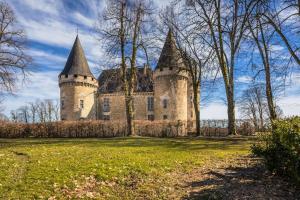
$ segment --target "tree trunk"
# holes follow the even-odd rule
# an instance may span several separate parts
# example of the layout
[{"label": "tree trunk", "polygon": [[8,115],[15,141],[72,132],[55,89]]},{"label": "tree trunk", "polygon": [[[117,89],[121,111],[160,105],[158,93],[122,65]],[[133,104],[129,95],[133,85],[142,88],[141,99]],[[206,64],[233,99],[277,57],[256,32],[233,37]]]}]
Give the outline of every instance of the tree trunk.
[{"label": "tree trunk", "polygon": [[127,133],[125,133],[129,136],[132,135],[132,129],[133,125],[132,118],[132,109],[131,107],[132,103],[130,92],[131,94],[130,89],[131,89],[130,84],[127,79],[127,72],[125,48],[125,14],[126,4],[125,2],[121,2],[120,19],[120,26],[121,24],[120,33],[120,42],[122,58],[121,63],[122,72],[122,76],[124,87],[125,104],[126,110],[126,120],[127,124],[126,129]]},{"label": "tree trunk", "polygon": [[228,88],[227,102],[228,106],[228,134],[231,135],[235,135],[236,133],[235,115],[235,105],[233,89],[229,85]]},{"label": "tree trunk", "polygon": [[133,118],[134,117],[133,114],[133,101],[132,96],[128,95],[126,99],[127,104],[126,108],[127,124],[127,134],[128,136],[132,136],[135,135],[134,125]]},{"label": "tree trunk", "polygon": [[266,88],[266,92],[268,107],[269,112],[270,116],[270,119],[273,120],[277,118],[274,104],[273,100],[273,96],[271,82],[271,76],[269,59],[268,48],[267,43],[265,39],[264,31],[262,25],[262,24],[259,20],[258,26],[261,36],[261,40],[262,40],[261,44],[260,42],[257,35],[254,32],[253,28],[250,25],[250,30],[253,37],[255,41],[257,46],[260,53],[261,58],[263,62],[265,73]]},{"label": "tree trunk", "polygon": [[197,91],[201,89],[200,88],[194,84],[193,91],[194,98],[193,99],[194,109],[196,117],[196,136],[200,136],[201,135],[200,118],[200,108],[199,110],[200,104],[200,92]]},{"label": "tree trunk", "polygon": [[266,93],[268,105],[270,114],[270,118],[271,120],[275,120],[277,117],[274,104],[273,99],[272,89],[271,82],[270,71],[270,67],[268,63],[265,67],[266,86]]},{"label": "tree trunk", "polygon": [[273,99],[273,95],[271,83],[271,75],[270,66],[269,51],[265,37],[262,25],[260,21],[259,26],[262,37],[262,40],[264,53],[261,53],[262,58],[265,70],[266,88],[266,93],[270,117],[271,120],[275,120],[277,118],[274,104]]},{"label": "tree trunk", "polygon": [[259,130],[259,125],[258,127],[257,119],[255,111],[252,111],[253,121],[254,126],[256,131]]}]

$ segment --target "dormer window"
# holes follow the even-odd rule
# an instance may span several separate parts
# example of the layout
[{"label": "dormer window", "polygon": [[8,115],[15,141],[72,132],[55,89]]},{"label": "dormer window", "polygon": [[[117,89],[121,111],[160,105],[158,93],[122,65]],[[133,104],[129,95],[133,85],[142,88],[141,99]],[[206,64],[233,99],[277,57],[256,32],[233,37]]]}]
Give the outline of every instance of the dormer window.
[{"label": "dormer window", "polygon": [[79,76],[76,74],[73,76],[76,78]]},{"label": "dormer window", "polygon": [[65,78],[68,78],[68,75],[65,75]]}]

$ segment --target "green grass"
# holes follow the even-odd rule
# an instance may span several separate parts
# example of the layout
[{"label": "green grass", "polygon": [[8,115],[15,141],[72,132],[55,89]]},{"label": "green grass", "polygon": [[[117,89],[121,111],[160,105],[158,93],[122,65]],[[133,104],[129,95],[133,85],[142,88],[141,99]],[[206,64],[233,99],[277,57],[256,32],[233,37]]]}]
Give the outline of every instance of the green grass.
[{"label": "green grass", "polygon": [[[187,172],[194,168],[212,164],[215,160],[228,159],[237,156],[244,155],[249,153],[249,147],[252,140],[246,138],[210,139],[170,139],[148,138],[118,138],[116,139],[20,139],[14,140],[0,139],[0,199],[45,199],[55,196],[59,199],[66,198],[66,194],[71,191],[75,191],[75,187],[85,188],[84,184],[91,184],[86,177],[95,177],[97,184],[84,189],[95,192],[96,197],[100,199],[128,199],[148,197],[150,199],[163,199],[172,190],[167,186],[171,186],[170,180],[174,179],[174,174]],[[73,193],[69,196],[75,198]]]}]

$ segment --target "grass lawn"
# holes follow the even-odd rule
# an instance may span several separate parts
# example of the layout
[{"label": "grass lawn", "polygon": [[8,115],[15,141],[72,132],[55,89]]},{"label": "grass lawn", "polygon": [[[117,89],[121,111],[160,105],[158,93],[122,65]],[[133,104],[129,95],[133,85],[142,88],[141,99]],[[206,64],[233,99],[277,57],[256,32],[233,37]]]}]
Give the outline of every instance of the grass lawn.
[{"label": "grass lawn", "polygon": [[87,199],[91,198],[102,199],[168,199],[175,189],[173,181],[180,180],[180,174],[187,173],[196,168],[205,166],[213,169],[216,161],[230,159],[249,154],[249,148],[253,140],[246,138],[208,139],[170,139],[148,138],[118,138],[116,139],[19,139],[15,140],[9,139],[0,139],[0,199],[76,199],[80,197]]}]

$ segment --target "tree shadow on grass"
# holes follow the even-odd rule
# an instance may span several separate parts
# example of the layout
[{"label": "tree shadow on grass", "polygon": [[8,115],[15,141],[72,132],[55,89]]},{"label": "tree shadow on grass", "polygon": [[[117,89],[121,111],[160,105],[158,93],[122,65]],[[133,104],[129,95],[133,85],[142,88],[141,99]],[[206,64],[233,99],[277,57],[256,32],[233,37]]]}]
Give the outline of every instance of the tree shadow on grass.
[{"label": "tree shadow on grass", "polygon": [[48,139],[40,138],[12,139],[0,139],[0,148],[14,147],[19,146],[27,146],[50,145],[83,145],[89,147],[101,147],[101,146],[121,148],[124,147],[149,147],[166,148],[170,149],[186,151],[203,150],[214,150],[219,149],[226,150],[231,149],[237,147],[242,144],[245,144],[249,138],[184,138],[151,138],[137,137],[133,138],[129,137],[122,138],[59,138],[46,138]]},{"label": "tree shadow on grass", "polygon": [[226,200],[243,199],[258,199],[263,200],[268,199],[279,200],[286,199],[295,200],[300,199],[300,188],[293,185],[287,180],[273,175],[268,172],[260,162],[255,162],[255,164],[245,165],[242,163],[236,163],[232,166],[219,169],[213,169],[201,175],[196,175],[198,180],[194,180],[186,182],[186,187],[189,188],[189,192],[187,196],[183,197],[182,199],[194,200],[199,199],[222,199]]}]

